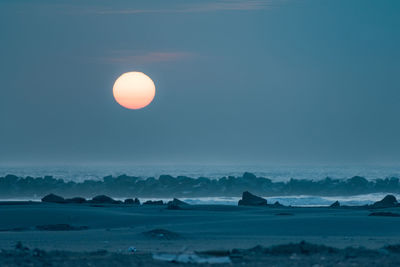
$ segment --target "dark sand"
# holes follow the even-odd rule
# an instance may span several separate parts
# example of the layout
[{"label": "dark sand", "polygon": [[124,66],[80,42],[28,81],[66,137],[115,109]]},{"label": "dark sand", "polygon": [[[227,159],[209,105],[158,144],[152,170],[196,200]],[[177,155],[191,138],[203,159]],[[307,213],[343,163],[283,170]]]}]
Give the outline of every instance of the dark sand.
[{"label": "dark sand", "polygon": [[[371,249],[379,249],[386,245],[400,243],[400,217],[380,216],[368,216],[373,211],[355,208],[284,208],[220,206],[216,205],[204,206],[190,206],[183,210],[169,210],[164,206],[107,205],[73,204],[56,204],[42,203],[15,205],[4,203],[0,206],[0,249],[13,249],[19,240],[24,246],[46,250],[60,250],[74,252],[91,252],[99,250],[128,254],[129,247],[136,247],[135,257],[150,257],[150,253],[167,252],[171,253],[213,250],[231,250],[237,248],[250,248],[258,245],[267,246],[304,241],[316,244],[321,244],[337,248],[354,247],[363,247]],[[46,226],[65,224],[72,226],[64,230],[58,228],[48,231]],[[173,233],[171,234],[156,231],[155,234],[144,233],[156,229],[164,229]],[[400,208],[378,210],[387,212],[400,213]]]}]

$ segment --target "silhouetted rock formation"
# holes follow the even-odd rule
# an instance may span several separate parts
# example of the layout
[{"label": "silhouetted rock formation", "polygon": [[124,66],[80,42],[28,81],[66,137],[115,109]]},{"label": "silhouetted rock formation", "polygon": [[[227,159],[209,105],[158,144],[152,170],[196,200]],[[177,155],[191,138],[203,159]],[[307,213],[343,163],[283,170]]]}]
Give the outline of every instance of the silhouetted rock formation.
[{"label": "silhouetted rock formation", "polygon": [[396,197],[392,195],[387,195],[381,200],[376,202],[369,207],[374,208],[389,208],[398,206],[398,203]]},{"label": "silhouetted rock formation", "polygon": [[136,205],[140,205],[140,202],[138,198],[135,198],[134,200],[131,198],[127,198],[129,199],[125,199],[124,202],[126,204]]},{"label": "silhouetted rock formation", "polygon": [[163,201],[162,200],[156,201],[149,200],[145,202],[144,201],[143,205],[164,205]]},{"label": "silhouetted rock formation", "polygon": [[91,203],[100,204],[117,204],[122,203],[121,201],[117,201],[113,199],[112,198],[105,195],[98,195],[100,196],[96,196],[90,200]]},{"label": "silhouetted rock formation", "polygon": [[337,208],[341,206],[339,201],[336,201],[329,206],[332,208]]},{"label": "silhouetted rock formation", "polygon": [[130,198],[129,199],[125,199],[124,202],[124,204],[134,204],[134,200]]},{"label": "silhouetted rock formation", "polygon": [[238,205],[247,206],[267,206],[267,200],[263,198],[256,196],[247,191],[246,191],[242,193],[242,198],[243,199],[239,200]]},{"label": "silhouetted rock formation", "polygon": [[63,197],[55,195],[56,194],[51,194],[47,195],[41,199],[42,202],[55,203],[65,203],[65,199]]},{"label": "silhouetted rock formation", "polygon": [[174,210],[177,209],[181,209],[182,207],[189,206],[189,204],[185,202],[175,198],[173,200],[168,202],[167,204],[168,204],[167,208],[170,209]]},{"label": "silhouetted rock formation", "polygon": [[275,203],[270,206],[275,207],[285,207],[285,206],[281,204],[277,201]]},{"label": "silhouetted rock formation", "polygon": [[86,203],[86,199],[81,197],[75,197],[73,198],[65,199],[65,203],[75,203],[77,204]]}]

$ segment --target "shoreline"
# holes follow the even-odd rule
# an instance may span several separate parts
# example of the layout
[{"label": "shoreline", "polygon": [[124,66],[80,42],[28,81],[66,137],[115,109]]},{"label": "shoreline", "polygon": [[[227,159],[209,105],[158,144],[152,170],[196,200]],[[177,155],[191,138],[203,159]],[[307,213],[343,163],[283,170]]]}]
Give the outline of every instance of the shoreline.
[{"label": "shoreline", "polygon": [[[260,196],[273,203],[277,201],[285,206],[300,207],[328,207],[337,200],[343,205],[348,206],[357,206],[368,205],[380,200],[385,196],[392,193],[386,192],[381,193],[363,194],[348,196],[325,196],[303,195],[281,196],[276,196],[272,197],[266,196]],[[234,197],[221,196],[219,197],[184,197],[179,199],[192,205],[223,205],[236,206],[241,197],[240,196]],[[32,198],[27,197],[23,198],[12,198],[0,199],[0,203],[11,202],[41,202],[41,198]],[[162,201],[166,203],[173,200],[173,197],[167,198],[148,197],[138,198],[142,202],[151,200],[158,201]],[[117,201],[124,201],[125,198],[121,197],[116,197],[110,196]],[[400,199],[400,194],[393,194],[396,198]]]}]

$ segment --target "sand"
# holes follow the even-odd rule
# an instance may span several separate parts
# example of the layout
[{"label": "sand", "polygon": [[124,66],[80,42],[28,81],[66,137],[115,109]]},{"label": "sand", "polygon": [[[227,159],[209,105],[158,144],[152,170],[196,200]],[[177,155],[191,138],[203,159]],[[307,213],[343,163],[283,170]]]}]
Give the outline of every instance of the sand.
[{"label": "sand", "polygon": [[[108,205],[36,203],[13,205],[3,202],[0,206],[0,249],[12,249],[19,240],[27,247],[47,250],[59,250],[75,252],[105,250],[129,255],[129,247],[136,247],[136,254],[170,253],[212,250],[231,250],[237,248],[247,249],[259,245],[267,247],[273,245],[304,241],[340,248],[351,246],[378,249],[386,245],[400,243],[399,217],[367,216],[372,212],[366,209],[298,208],[246,207],[212,205],[190,206],[183,210],[169,210],[164,206]],[[66,229],[66,230],[43,231],[43,225],[56,225],[67,224],[77,230]],[[173,235],[165,234],[143,234],[156,229],[171,231]],[[400,208],[391,208],[382,210],[399,213]]]}]

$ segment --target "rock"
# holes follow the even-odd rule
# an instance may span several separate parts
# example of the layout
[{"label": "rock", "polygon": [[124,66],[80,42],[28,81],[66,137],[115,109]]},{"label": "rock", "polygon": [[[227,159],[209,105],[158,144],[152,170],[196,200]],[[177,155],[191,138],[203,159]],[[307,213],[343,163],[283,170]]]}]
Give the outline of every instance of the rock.
[{"label": "rock", "polygon": [[124,204],[134,204],[134,200],[130,198],[129,199],[125,199],[124,202]]},{"label": "rock", "polygon": [[246,191],[242,193],[242,198],[238,203],[239,206],[267,206],[267,200],[263,198],[256,196],[247,191]]},{"label": "rock", "polygon": [[42,202],[55,203],[65,203],[65,199],[63,197],[53,194],[49,194],[47,195],[41,199]]},{"label": "rock", "polygon": [[339,201],[336,201],[329,206],[331,208],[337,208],[341,206]]},{"label": "rock", "polygon": [[185,206],[189,206],[189,204],[185,202],[175,198],[173,200],[168,202],[168,207],[166,208],[174,210],[176,209],[180,209]]},{"label": "rock", "polygon": [[125,199],[124,202],[124,204],[136,205],[140,205],[140,202],[138,198],[135,198],[134,200],[130,198],[129,199]]},{"label": "rock", "polygon": [[91,203],[106,204],[116,204],[121,203],[121,201],[117,201],[113,199],[112,198],[105,195],[99,195],[94,197],[93,197],[91,201],[90,201]]},{"label": "rock", "polygon": [[281,204],[277,201],[272,205],[270,206],[275,207],[283,207],[285,206]]},{"label": "rock", "polygon": [[65,199],[66,204],[67,203],[79,203],[77,204],[85,203],[86,201],[86,199],[81,197],[73,197],[75,198]]},{"label": "rock", "polygon": [[162,200],[156,201],[149,200],[145,202],[144,201],[143,205],[164,205],[163,201]]},{"label": "rock", "polygon": [[398,203],[396,197],[392,195],[386,195],[382,200],[378,201],[371,205],[372,208],[389,208],[398,206]]}]

